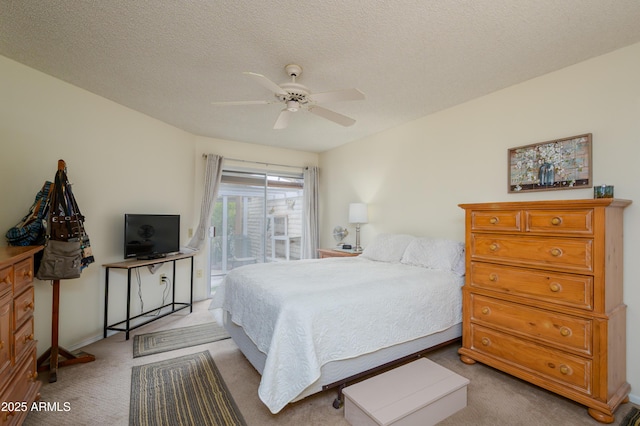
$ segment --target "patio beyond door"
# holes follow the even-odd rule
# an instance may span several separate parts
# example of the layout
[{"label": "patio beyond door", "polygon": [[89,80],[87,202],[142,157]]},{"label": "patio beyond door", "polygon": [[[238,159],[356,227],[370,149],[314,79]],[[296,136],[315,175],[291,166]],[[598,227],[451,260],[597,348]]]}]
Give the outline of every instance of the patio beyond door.
[{"label": "patio beyond door", "polygon": [[231,269],[254,263],[294,260],[300,259],[301,246],[303,181],[302,176],[287,176],[250,172],[224,171],[218,197],[213,211],[211,223],[216,235],[211,234],[210,262],[212,286]]}]

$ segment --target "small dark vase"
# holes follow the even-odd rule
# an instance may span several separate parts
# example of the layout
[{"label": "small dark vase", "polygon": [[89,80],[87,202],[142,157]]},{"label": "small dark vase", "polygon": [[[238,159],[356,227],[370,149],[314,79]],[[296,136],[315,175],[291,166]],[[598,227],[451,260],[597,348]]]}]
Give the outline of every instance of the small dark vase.
[{"label": "small dark vase", "polygon": [[541,186],[553,186],[554,182],[554,166],[550,163],[543,163],[539,169],[539,180]]}]

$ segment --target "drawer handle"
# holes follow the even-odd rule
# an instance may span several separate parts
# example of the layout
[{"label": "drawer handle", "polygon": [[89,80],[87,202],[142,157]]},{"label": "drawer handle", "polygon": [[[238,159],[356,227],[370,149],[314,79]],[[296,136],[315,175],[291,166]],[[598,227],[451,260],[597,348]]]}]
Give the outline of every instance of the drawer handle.
[{"label": "drawer handle", "polygon": [[559,217],[555,217],[551,219],[551,224],[555,226],[560,225],[562,223],[562,219]]},{"label": "drawer handle", "polygon": [[37,371],[32,371],[34,372],[27,372],[27,379],[31,381],[35,382],[36,378],[37,380],[38,375]]},{"label": "drawer handle", "polygon": [[490,251],[494,252],[498,250],[499,249],[499,245],[496,243],[492,243],[489,247]]},{"label": "drawer handle", "polygon": [[483,315],[488,315],[491,311],[489,307],[483,307],[481,311]]},{"label": "drawer handle", "polygon": [[489,344],[491,343],[489,338],[485,337],[484,336],[481,340],[482,345],[487,346],[491,345]]},{"label": "drawer handle", "polygon": [[34,302],[32,301],[30,302],[26,302],[24,308],[25,311],[33,310],[34,306]]},{"label": "drawer handle", "polygon": [[34,277],[33,276],[33,271],[31,270],[29,270],[24,272],[23,277],[30,278]]},{"label": "drawer handle", "polygon": [[498,217],[491,217],[489,221],[490,224],[497,224],[499,221]]},{"label": "drawer handle", "polygon": [[24,338],[24,343],[26,343],[34,339],[34,337],[33,333],[29,335],[25,335]]},{"label": "drawer handle", "polygon": [[489,280],[493,282],[497,282],[498,280],[498,275],[495,273],[491,273],[489,276]]},{"label": "drawer handle", "polygon": [[1,279],[0,282],[3,282],[9,285],[13,284],[12,283],[9,275]]},{"label": "drawer handle", "polygon": [[555,283],[551,283],[549,286],[550,291],[556,293],[560,291],[561,289],[561,288],[560,284],[553,282]]},{"label": "drawer handle", "polygon": [[2,340],[0,340],[0,350],[4,349],[4,341]]},{"label": "drawer handle", "polygon": [[555,248],[550,251],[551,255],[555,257],[559,257],[563,254],[562,250],[558,248]]},{"label": "drawer handle", "polygon": [[565,337],[567,337],[571,335],[571,329],[563,326],[563,327],[560,328],[560,334]]},{"label": "drawer handle", "polygon": [[570,375],[572,372],[571,368],[565,365],[561,365],[560,368],[560,370],[561,374],[566,375]]}]

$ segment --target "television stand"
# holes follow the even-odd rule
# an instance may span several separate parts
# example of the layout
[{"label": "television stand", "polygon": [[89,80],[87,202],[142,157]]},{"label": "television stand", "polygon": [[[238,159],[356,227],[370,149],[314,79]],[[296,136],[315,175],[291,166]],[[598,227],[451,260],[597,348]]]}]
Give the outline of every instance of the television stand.
[{"label": "television stand", "polygon": [[[104,337],[106,339],[108,330],[125,332],[126,340],[129,339],[130,331],[163,317],[174,313],[183,309],[190,308],[190,314],[193,310],[193,285],[194,253],[178,254],[151,259],[141,259],[105,264],[102,266],[106,268],[105,287],[104,312]],[[172,262],[173,269],[172,290],[172,299],[170,303],[142,313],[138,315],[131,317],[131,303],[132,273],[135,269],[146,266],[157,265]],[[117,323],[109,324],[108,319],[109,285],[110,270],[113,269],[127,270],[127,290],[126,319]],[[175,302],[176,276],[176,262],[184,259],[190,259],[190,297],[188,302]],[[132,320],[137,320],[153,312],[158,311],[167,307],[171,307],[170,311],[163,313],[141,321],[136,321],[136,325],[132,324]]]},{"label": "television stand", "polygon": [[157,254],[153,255],[149,255],[137,257],[136,260],[153,260],[166,258],[169,255],[165,254]]}]

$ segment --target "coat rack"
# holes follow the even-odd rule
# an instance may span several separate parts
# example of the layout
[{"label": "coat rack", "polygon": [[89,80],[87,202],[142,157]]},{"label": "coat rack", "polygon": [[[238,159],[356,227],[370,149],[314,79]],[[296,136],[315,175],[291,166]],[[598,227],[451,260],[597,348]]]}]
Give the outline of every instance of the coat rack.
[{"label": "coat rack", "polygon": [[[58,342],[59,332],[58,328],[59,324],[59,310],[60,280],[52,280],[53,293],[52,310],[52,328],[51,347],[40,356],[37,361],[38,371],[49,371],[49,383],[57,382],[57,368],[75,364],[90,362],[95,360],[95,356],[82,351],[77,351],[73,353],[59,346]],[[66,164],[64,160],[58,160],[58,171],[66,171]],[[60,360],[61,357],[65,359]]]}]

